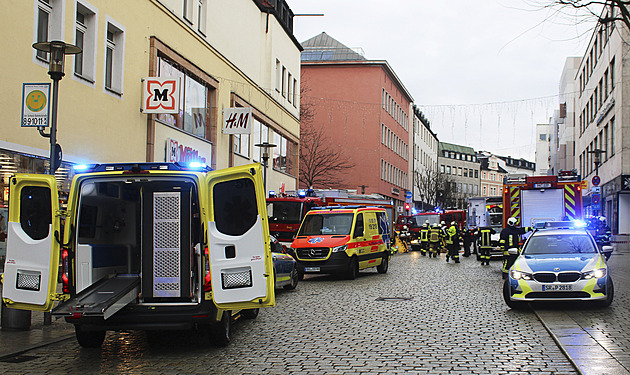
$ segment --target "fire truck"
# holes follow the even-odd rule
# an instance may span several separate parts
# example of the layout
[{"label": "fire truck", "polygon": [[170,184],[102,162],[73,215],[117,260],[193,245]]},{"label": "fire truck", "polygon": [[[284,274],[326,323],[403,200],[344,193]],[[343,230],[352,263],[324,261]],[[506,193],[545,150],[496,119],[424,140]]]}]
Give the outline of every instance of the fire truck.
[{"label": "fire truck", "polygon": [[306,213],[314,207],[323,206],[354,206],[358,205],[382,207],[386,209],[389,222],[390,232],[393,227],[393,219],[394,209],[393,202],[377,194],[354,194],[353,191],[338,189],[316,189],[307,191],[303,190],[296,192],[288,192],[286,195],[278,196],[272,191],[267,199],[267,209],[269,217],[269,223],[270,233],[276,237],[280,242],[292,242]]},{"label": "fire truck", "polygon": [[507,220],[511,217],[517,218],[517,226],[535,227],[537,223],[549,221],[576,220],[583,218],[582,206],[582,180],[576,170],[563,171],[556,176],[531,176],[510,174],[504,179],[503,198],[503,226],[507,226]]}]

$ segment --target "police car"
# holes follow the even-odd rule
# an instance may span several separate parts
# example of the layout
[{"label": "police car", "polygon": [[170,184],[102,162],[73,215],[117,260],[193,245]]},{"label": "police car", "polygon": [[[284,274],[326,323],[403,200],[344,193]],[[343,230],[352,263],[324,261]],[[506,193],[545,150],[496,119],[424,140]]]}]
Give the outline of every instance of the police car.
[{"label": "police car", "polygon": [[608,270],[606,260],[612,251],[612,247],[605,247],[600,250],[590,234],[583,228],[561,228],[548,226],[549,229],[536,230],[527,240],[520,255],[510,269],[508,278],[504,283],[503,292],[504,300],[509,307],[516,309],[524,307],[527,302],[540,301],[592,301],[602,307],[607,307],[612,303],[614,292],[613,282]]}]

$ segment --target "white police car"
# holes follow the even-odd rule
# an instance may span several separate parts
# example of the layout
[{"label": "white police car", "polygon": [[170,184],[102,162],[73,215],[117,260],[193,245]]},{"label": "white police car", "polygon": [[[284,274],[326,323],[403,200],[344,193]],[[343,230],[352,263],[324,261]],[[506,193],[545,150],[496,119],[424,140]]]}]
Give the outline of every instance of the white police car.
[{"label": "white police car", "polygon": [[590,234],[586,230],[577,228],[550,228],[536,231],[529,237],[523,248],[521,253],[509,271],[509,276],[504,283],[503,292],[504,300],[508,306],[515,309],[525,307],[527,302],[540,301],[592,301],[605,308],[612,303],[614,292],[614,286],[605,261],[610,255],[613,247],[605,247],[601,251]]}]

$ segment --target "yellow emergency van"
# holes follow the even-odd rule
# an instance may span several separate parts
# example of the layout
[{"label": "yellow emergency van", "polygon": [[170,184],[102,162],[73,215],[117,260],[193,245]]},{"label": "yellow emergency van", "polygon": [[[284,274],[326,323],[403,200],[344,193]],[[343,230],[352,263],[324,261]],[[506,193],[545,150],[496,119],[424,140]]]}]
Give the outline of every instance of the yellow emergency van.
[{"label": "yellow emergency van", "polygon": [[356,279],[359,271],[372,267],[376,267],[379,273],[387,273],[390,254],[390,233],[386,209],[378,207],[367,207],[363,206],[345,207],[334,206],[311,209],[305,216],[295,239],[291,245],[298,263],[298,270],[301,276],[308,273],[319,273],[344,275],[349,279]]},{"label": "yellow emergency van", "polygon": [[[212,171],[204,165],[172,163],[139,163],[135,164],[101,164],[86,166],[73,179],[66,209],[60,209],[56,179],[51,175],[17,174],[10,178],[10,205],[6,259],[2,296],[8,307],[52,312],[53,316],[61,316],[74,325],[78,342],[84,347],[100,347],[108,330],[137,330],[198,329],[208,332],[217,345],[227,345],[230,339],[231,322],[235,316],[256,317],[259,308],[275,305],[273,270],[261,166],[256,164]],[[63,292],[58,294],[58,274]],[[52,310],[55,301],[61,302]]]}]

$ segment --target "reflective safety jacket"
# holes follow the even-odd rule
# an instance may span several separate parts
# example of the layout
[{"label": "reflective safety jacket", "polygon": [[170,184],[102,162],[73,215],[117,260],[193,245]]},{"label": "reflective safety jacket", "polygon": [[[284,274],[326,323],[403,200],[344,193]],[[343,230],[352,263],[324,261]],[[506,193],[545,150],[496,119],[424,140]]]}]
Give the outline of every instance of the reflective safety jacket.
[{"label": "reflective safety jacket", "polygon": [[454,226],[456,225],[452,225],[446,229],[446,233],[447,237],[446,240],[446,244],[451,244],[460,242],[457,233],[457,228]]},{"label": "reflective safety jacket", "polygon": [[440,241],[443,235],[441,228],[433,228],[433,227],[429,229],[429,242],[434,243],[436,243]]},{"label": "reflective safety jacket", "polygon": [[420,241],[423,242],[429,242],[429,233],[430,229],[425,225],[420,229]]},{"label": "reflective safety jacket", "polygon": [[479,246],[484,247],[491,247],[491,235],[496,233],[496,231],[492,228],[486,227],[484,227],[479,229]]},{"label": "reflective safety jacket", "polygon": [[507,226],[501,231],[500,236],[500,244],[503,250],[504,254],[507,254],[509,248],[520,248],[520,239],[522,235],[532,230],[532,227],[515,227]]}]

